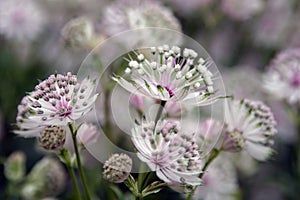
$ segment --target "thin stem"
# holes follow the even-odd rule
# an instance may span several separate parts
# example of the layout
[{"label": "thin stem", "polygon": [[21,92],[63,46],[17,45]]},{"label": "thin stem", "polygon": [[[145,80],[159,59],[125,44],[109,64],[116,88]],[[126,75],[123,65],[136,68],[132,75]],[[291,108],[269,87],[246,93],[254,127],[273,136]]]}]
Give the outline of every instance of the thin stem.
[{"label": "thin stem", "polygon": [[68,164],[67,163],[67,168],[69,173],[71,177],[72,183],[75,190],[77,199],[80,200],[81,200],[81,196],[78,185],[77,181],[73,168]]},{"label": "thin stem", "polygon": [[68,150],[64,149],[61,149],[59,155],[59,156],[65,163],[67,167],[69,173],[71,177],[72,183],[73,186],[76,194],[77,199],[80,200],[81,200],[81,195],[79,189],[79,188],[75,174],[70,160],[70,156]]},{"label": "thin stem", "polygon": [[[205,172],[205,171],[207,168],[215,158],[219,155],[220,151],[221,150],[214,149],[208,160],[205,164],[202,170],[204,172],[200,174],[199,177],[200,178],[202,178]],[[195,192],[196,188],[195,186],[190,193],[188,195],[186,199],[187,200],[191,200]]]},{"label": "thin stem", "polygon": [[72,138],[75,152],[77,164],[81,180],[85,193],[86,199],[89,200],[91,199],[88,189],[87,185],[86,180],[83,169],[81,162],[81,161],[78,148],[76,134],[77,134],[77,130],[74,131],[73,127],[72,126],[72,125],[69,126],[72,136]]},{"label": "thin stem", "polygon": [[164,108],[166,104],[166,103],[167,102],[162,100],[160,104],[160,106],[155,119],[155,126],[154,130],[155,130],[158,120],[160,119]]}]

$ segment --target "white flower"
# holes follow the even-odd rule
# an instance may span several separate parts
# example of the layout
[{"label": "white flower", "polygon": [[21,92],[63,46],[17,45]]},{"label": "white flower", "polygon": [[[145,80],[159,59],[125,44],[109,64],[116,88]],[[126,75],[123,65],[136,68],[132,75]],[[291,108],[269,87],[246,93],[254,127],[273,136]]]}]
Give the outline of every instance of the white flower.
[{"label": "white flower", "polygon": [[129,33],[122,43],[129,43],[125,46],[136,46],[134,45],[146,46],[164,43],[170,44],[174,44],[179,45],[182,41],[182,36],[177,34],[181,31],[181,26],[178,20],[176,19],[171,10],[164,6],[158,1],[153,0],[117,0],[105,9],[102,22],[103,30],[106,35],[110,36],[126,31],[140,29],[136,31],[140,34],[134,34],[134,38]]},{"label": "white flower", "polygon": [[300,47],[295,49],[289,49],[282,52],[275,58],[269,70],[264,77],[264,88],[272,95],[276,98],[281,100],[285,100],[291,104],[300,104]]},{"label": "white flower", "polygon": [[198,61],[195,60],[199,56],[193,49],[185,49],[181,52],[181,48],[174,46],[171,49],[167,44],[158,48],[152,47],[153,56],[148,60],[142,53],[137,56],[137,60],[131,59],[128,64],[128,66],[125,71],[126,75],[124,77],[118,76],[112,78],[119,83],[122,87],[130,92],[164,101],[178,101],[196,105],[208,105],[214,102],[217,98],[214,97],[213,79],[212,80],[213,74],[208,70],[209,62],[200,57]]},{"label": "white flower", "polygon": [[193,196],[193,200],[232,200],[236,199],[234,195],[238,192],[237,178],[234,167],[231,162],[231,160],[226,157],[222,154],[221,154],[212,162],[202,176],[203,184],[197,188]]},{"label": "white flower", "polygon": [[152,171],[155,171],[157,176],[166,183],[175,184],[200,185],[202,180],[198,177],[201,172],[201,162],[197,144],[194,140],[193,135],[184,133],[180,130],[179,121],[166,120],[162,122],[159,121],[156,128],[154,122],[144,123],[135,127],[132,131],[132,140],[138,152],[138,157],[149,166]]},{"label": "white flower", "polygon": [[228,108],[225,113],[225,121],[226,125],[225,130],[222,147],[223,149],[228,151],[235,152],[243,150],[247,151],[251,156],[258,160],[265,160],[271,155],[273,142],[272,137],[278,132],[275,128],[276,123],[273,115],[269,107],[268,107],[261,102],[244,99],[245,100],[230,100]]},{"label": "white flower", "polygon": [[42,31],[45,24],[46,16],[41,9],[34,1],[30,0],[0,0],[0,33],[4,34],[7,38],[21,40],[29,40],[33,39]]},{"label": "white flower", "polygon": [[140,28],[151,27],[157,27],[166,28],[178,31],[182,30],[177,19],[175,18],[170,10],[162,5],[161,5],[159,1],[155,1],[143,0],[144,1],[136,0],[118,0],[106,8],[103,18],[104,27],[104,31],[109,35],[113,35],[127,30]]},{"label": "white flower", "polygon": [[100,136],[100,134],[96,126],[92,124],[85,123],[81,125],[77,132],[76,138],[77,136],[78,143],[84,146],[89,144],[97,142]]},{"label": "white flower", "polygon": [[33,92],[31,92],[23,98],[21,103],[18,107],[18,114],[16,119],[18,128],[21,129],[14,132],[24,137],[38,136],[47,126],[66,126],[71,123],[80,118],[91,110],[98,95],[93,93],[96,82],[87,78],[80,83],[77,81],[77,77],[68,72],[67,75],[56,74],[58,75],[52,75],[47,79],[38,84]]}]

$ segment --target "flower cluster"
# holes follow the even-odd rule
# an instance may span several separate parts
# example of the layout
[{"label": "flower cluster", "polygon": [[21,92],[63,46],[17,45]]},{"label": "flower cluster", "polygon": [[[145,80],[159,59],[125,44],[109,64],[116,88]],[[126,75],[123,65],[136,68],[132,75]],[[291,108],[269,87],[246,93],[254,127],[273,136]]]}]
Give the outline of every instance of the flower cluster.
[{"label": "flower cluster", "polygon": [[198,151],[198,147],[194,139],[194,135],[192,134],[185,133],[181,130],[179,121],[165,120],[161,122],[159,122],[156,127],[154,122],[144,123],[137,125],[132,131],[132,140],[138,152],[138,157],[143,161],[147,163],[151,170],[156,172],[157,176],[164,181],[171,184],[177,184],[200,185],[202,180],[198,177],[201,172],[201,164],[200,155]]},{"label": "flower cluster", "polygon": [[264,87],[268,92],[278,99],[282,100],[286,100],[289,104],[300,104],[300,49],[296,48],[297,49],[289,49],[282,52],[274,59],[268,72],[265,74],[264,81],[265,82]]},{"label": "flower cluster", "polygon": [[273,145],[272,137],[277,133],[275,120],[270,108],[265,105],[261,102],[244,99],[245,100],[231,100],[228,107],[226,111],[225,121],[226,125],[222,147],[224,150],[236,152],[237,151],[245,150],[253,157],[258,160],[265,160],[269,157],[272,152],[271,146]]},{"label": "flower cluster", "polygon": [[214,97],[213,78],[213,74],[208,69],[210,62],[200,57],[197,61],[198,54],[193,49],[184,49],[182,50],[176,46],[170,47],[167,45],[151,48],[153,55],[150,59],[147,59],[143,53],[138,54],[136,60],[132,59],[128,62],[128,67],[124,70],[128,77],[124,78],[119,76],[115,76],[114,80],[127,90],[131,92],[150,97],[164,101],[178,101],[192,104],[200,106],[201,105],[205,105],[213,103],[216,97]]},{"label": "flower cluster", "polygon": [[52,75],[47,79],[43,81],[36,86],[34,91],[30,93],[22,99],[21,103],[18,108],[17,125],[19,129],[14,132],[24,137],[39,136],[40,132],[44,130],[45,127],[54,126],[65,126],[77,120],[91,110],[97,97],[93,92],[96,82],[87,78],[80,83],[77,81],[77,77],[68,72],[67,75],[55,74],[57,75]]}]

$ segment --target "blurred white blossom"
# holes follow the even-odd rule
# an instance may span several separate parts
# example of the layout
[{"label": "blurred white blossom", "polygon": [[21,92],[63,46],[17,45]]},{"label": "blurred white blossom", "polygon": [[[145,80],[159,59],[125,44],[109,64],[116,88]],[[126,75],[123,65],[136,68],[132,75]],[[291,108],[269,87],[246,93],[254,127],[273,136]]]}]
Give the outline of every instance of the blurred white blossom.
[{"label": "blurred white blossom", "polygon": [[42,32],[45,25],[47,21],[47,15],[39,6],[34,0],[0,0],[0,33],[4,34],[8,39],[14,39],[22,41],[27,40],[32,40],[36,38],[38,34]]}]

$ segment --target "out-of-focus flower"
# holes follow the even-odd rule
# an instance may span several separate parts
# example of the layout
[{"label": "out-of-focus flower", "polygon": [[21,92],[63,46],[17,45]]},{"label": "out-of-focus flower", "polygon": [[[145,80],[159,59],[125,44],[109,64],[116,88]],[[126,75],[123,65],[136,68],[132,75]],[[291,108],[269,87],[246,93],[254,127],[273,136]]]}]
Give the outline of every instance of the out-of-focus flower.
[{"label": "out-of-focus flower", "polygon": [[276,98],[281,100],[285,100],[291,104],[300,104],[300,51],[299,47],[294,49],[290,49],[282,51],[273,61],[269,70],[264,77],[264,88],[272,95]]},{"label": "out-of-focus flower", "polygon": [[113,154],[105,163],[103,167],[104,169],[103,173],[103,177],[107,180],[114,183],[120,183],[125,181],[129,175],[131,171],[132,167],[132,160],[128,155],[124,154]]},{"label": "out-of-focus flower", "polygon": [[181,29],[180,25],[177,19],[173,16],[172,11],[160,4],[160,2],[152,0],[153,1],[146,0],[142,1],[138,0],[119,0],[107,7],[104,13],[103,20],[105,31],[108,35],[113,35],[127,30],[139,28],[153,27],[168,28],[173,30],[180,31]]},{"label": "out-of-focus flower", "polygon": [[66,131],[65,127],[51,126],[47,126],[40,134],[39,139],[40,145],[46,150],[56,150],[60,149],[64,145],[66,138]]},{"label": "out-of-focus flower", "polygon": [[[152,42],[152,45],[157,45],[161,43],[166,44],[174,44],[178,45],[182,43],[182,38],[176,35],[178,31],[181,32],[181,26],[178,20],[176,19],[171,10],[164,6],[158,1],[154,0],[118,0],[112,4],[113,5],[108,6],[104,12],[102,24],[104,33],[109,36],[115,35],[124,31],[138,29],[144,29],[144,31],[140,31],[134,38],[123,38],[125,43],[125,39],[127,39],[130,44],[138,44],[140,45],[147,44],[148,47]],[[169,29],[176,31],[176,34],[166,30],[163,30],[160,28]],[[145,29],[147,28],[153,28],[151,29]]]},{"label": "out-of-focus flower", "polygon": [[99,138],[100,134],[96,126],[92,124],[85,123],[81,125],[77,132],[77,135],[76,135],[78,142],[81,146],[84,146],[97,141]]},{"label": "out-of-focus flower", "polygon": [[176,118],[181,117],[184,112],[185,112],[185,108],[180,104],[176,102],[167,102],[165,106],[165,108],[167,115],[168,118]]},{"label": "out-of-focus flower", "polygon": [[46,21],[46,17],[44,12],[40,8],[33,0],[1,0],[0,5],[0,33],[4,34],[7,38],[12,39],[16,39],[22,41],[35,39],[38,34],[42,31]]},{"label": "out-of-focus flower", "polygon": [[179,121],[166,120],[161,122],[159,121],[156,127],[154,122],[144,122],[140,125],[137,125],[132,131],[132,140],[138,152],[138,157],[149,166],[151,170],[156,172],[156,174],[159,178],[167,183],[185,185],[200,185],[202,180],[198,177],[201,172],[201,162],[197,144],[194,139],[194,134],[183,133],[180,129]]},{"label": "out-of-focus flower", "polygon": [[133,94],[130,96],[130,100],[129,98],[130,103],[136,110],[141,111],[144,109],[144,98],[143,96],[135,95],[137,94]]},{"label": "out-of-focus flower", "polygon": [[222,8],[223,12],[231,18],[235,20],[243,21],[248,19],[254,16],[264,9],[264,1],[262,0],[222,0]]},{"label": "out-of-focus flower", "polygon": [[[291,28],[292,24],[291,21],[293,21],[292,16],[292,1],[278,0],[269,0],[266,6],[265,11],[260,17],[257,21],[257,23],[254,23],[253,32],[254,33],[253,38],[255,42],[258,46],[264,46],[274,48],[278,48],[284,45],[290,35]],[[252,3],[250,1],[249,5]]]},{"label": "out-of-focus flower", "polygon": [[45,157],[36,164],[31,171],[27,177],[23,187],[21,189],[21,194],[24,199],[39,199],[47,197],[51,197],[55,196],[61,192],[64,188],[66,184],[66,174],[64,169],[61,163],[55,159],[49,157]]},{"label": "out-of-focus flower", "polygon": [[26,157],[24,153],[22,152],[16,151],[18,152],[14,152],[9,156],[4,165],[4,173],[6,178],[10,181],[14,182],[18,182],[22,180],[25,174],[25,167]]},{"label": "out-of-focus flower", "polygon": [[273,115],[269,107],[268,107],[261,102],[244,99],[245,100],[231,100],[229,104],[225,113],[225,122],[226,124],[222,147],[223,150],[233,152],[237,152],[242,150],[246,150],[251,156],[258,160],[262,161],[267,159],[273,152],[271,147],[273,143],[272,137],[278,132],[275,127],[276,123]]},{"label": "out-of-focus flower", "polygon": [[231,162],[231,160],[221,154],[211,163],[202,177],[203,181],[203,185],[198,186],[193,197],[194,200],[232,200],[236,199],[234,195],[238,192],[238,188],[236,175],[235,170]]},{"label": "out-of-focus flower", "polygon": [[91,49],[96,46],[97,42],[96,36],[94,31],[94,27],[92,21],[89,19],[85,17],[81,17],[73,19],[66,24],[65,25],[62,30],[62,35],[67,47],[69,47],[72,49]]},{"label": "out-of-focus flower", "polygon": [[185,49],[181,52],[181,48],[174,46],[171,48],[167,45],[156,48],[150,48],[154,55],[148,60],[143,54],[139,54],[136,60],[131,59],[125,71],[126,77],[116,76],[113,79],[119,83],[122,87],[130,92],[164,101],[184,102],[196,105],[207,105],[213,103],[217,98],[214,97],[214,91],[212,78],[213,74],[207,69],[210,63],[201,58],[196,62],[195,60],[198,55],[193,49]]},{"label": "out-of-focus flower", "polygon": [[67,75],[56,74],[58,75],[52,75],[47,79],[43,81],[36,86],[34,91],[30,93],[22,99],[21,104],[18,106],[17,125],[20,130],[15,130],[15,133],[25,137],[39,136],[40,132],[43,131],[46,126],[66,126],[70,123],[80,118],[91,110],[94,103],[97,97],[93,92],[95,85],[95,80],[85,79],[80,83],[77,81],[77,77],[68,72]]}]

